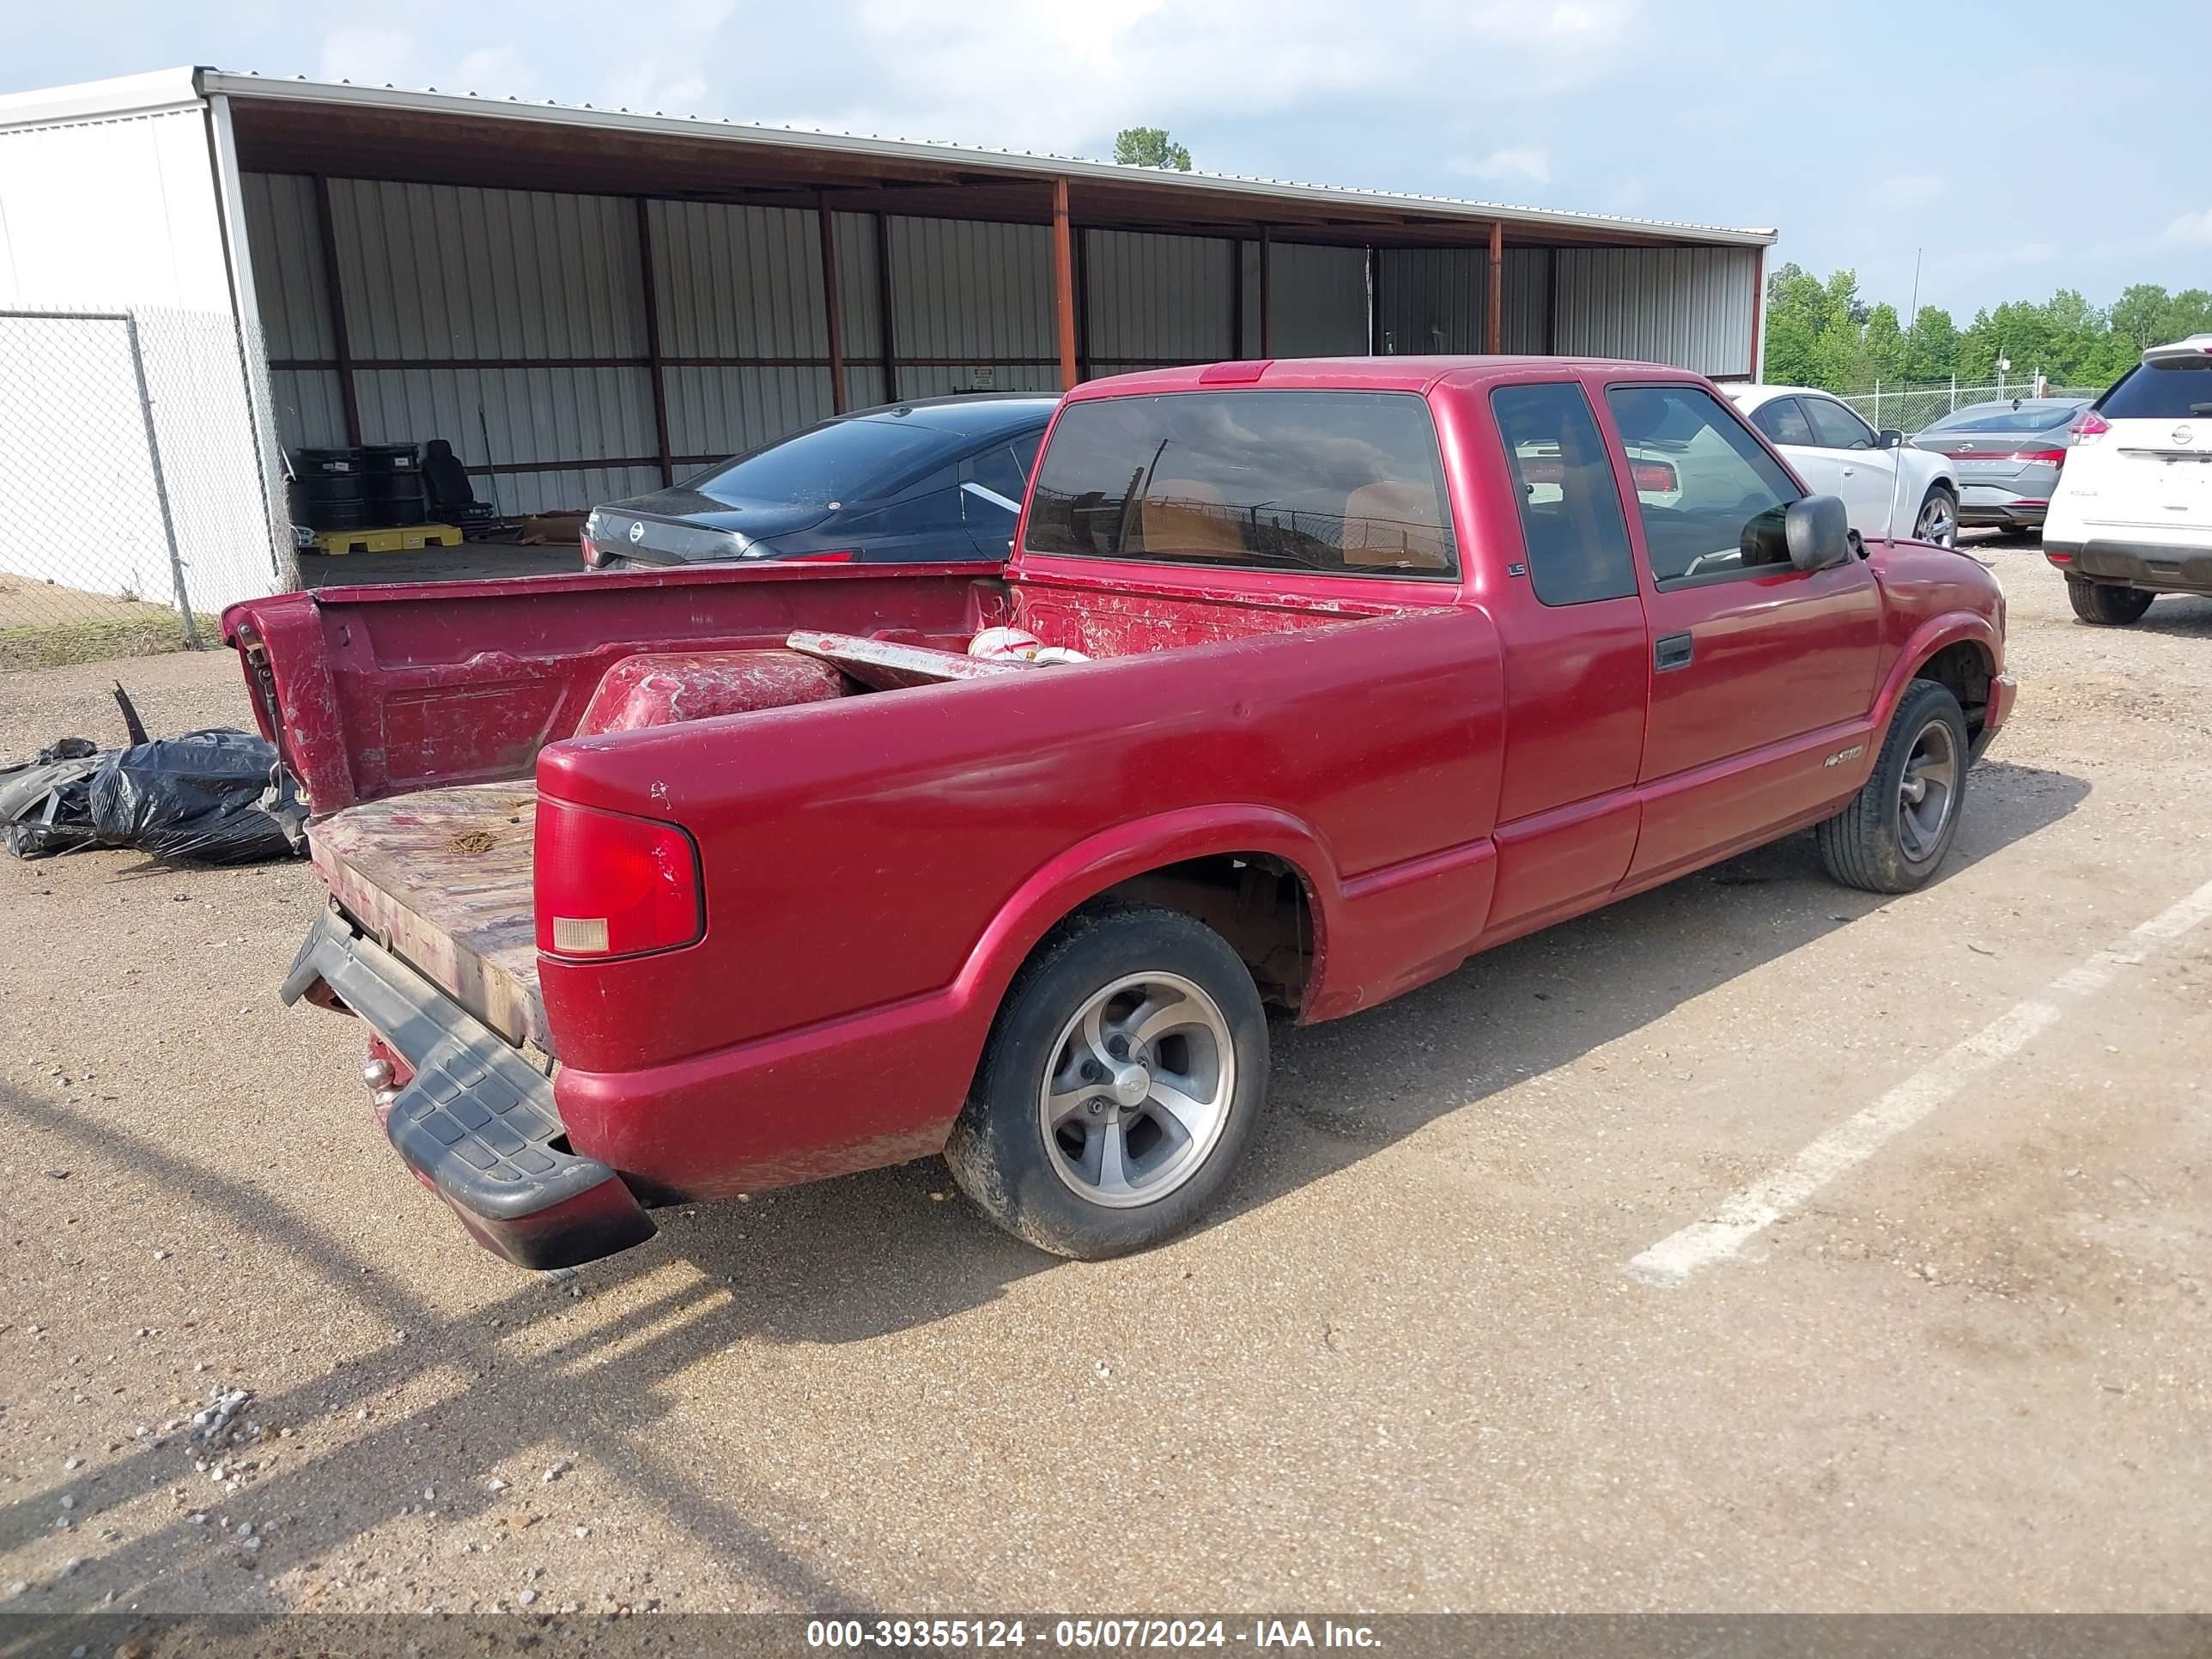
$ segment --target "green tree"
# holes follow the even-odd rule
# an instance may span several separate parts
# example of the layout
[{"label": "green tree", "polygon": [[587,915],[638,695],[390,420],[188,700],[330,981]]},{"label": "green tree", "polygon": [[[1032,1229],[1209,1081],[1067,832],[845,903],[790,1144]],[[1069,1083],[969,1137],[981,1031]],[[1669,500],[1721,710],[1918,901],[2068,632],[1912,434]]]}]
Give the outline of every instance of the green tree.
[{"label": "green tree", "polygon": [[1188,149],[1173,141],[1164,128],[1134,126],[1120,131],[1116,137],[1113,159],[1116,164],[1186,172],[1192,170],[1192,160]]},{"label": "green tree", "polygon": [[1923,307],[1907,330],[1887,303],[1869,304],[1859,295],[1854,271],[1838,270],[1822,281],[1793,264],[1782,266],[1769,277],[1765,299],[1766,376],[1772,382],[1808,384],[1832,391],[1861,392],[1875,383],[1925,385],[1954,374],[1965,385],[1986,385],[1998,378],[1998,361],[2008,360],[2007,382],[2023,385],[2039,372],[2055,386],[2106,386],[2136,362],[2145,347],[2212,331],[2212,291],[2194,289],[2172,295],[2154,283],[2130,286],[2108,309],[2098,307],[2075,289],[2060,289],[2041,301],[2016,300],[1979,311],[1963,331],[1938,307]]}]

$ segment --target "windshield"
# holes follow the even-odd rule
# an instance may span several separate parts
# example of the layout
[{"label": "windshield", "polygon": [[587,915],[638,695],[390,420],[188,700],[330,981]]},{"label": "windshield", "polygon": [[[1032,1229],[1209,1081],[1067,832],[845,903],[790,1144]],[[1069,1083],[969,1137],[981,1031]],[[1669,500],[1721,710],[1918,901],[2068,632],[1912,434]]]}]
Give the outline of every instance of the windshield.
[{"label": "windshield", "polygon": [[864,499],[945,459],[964,441],[958,436],[899,416],[871,416],[832,422],[809,428],[759,448],[690,480],[688,488],[731,505],[755,502],[822,506]]},{"label": "windshield", "polygon": [[2192,363],[2158,364],[2144,363],[2130,371],[2097,403],[2098,410],[2108,419],[2172,419],[2212,416],[2212,365]]},{"label": "windshield", "polygon": [[2016,408],[2009,403],[1971,405],[1930,423],[1926,432],[1982,432],[2002,434],[2034,434],[2055,429],[2069,424],[2086,405],[2075,403],[2057,404],[2024,404]]}]

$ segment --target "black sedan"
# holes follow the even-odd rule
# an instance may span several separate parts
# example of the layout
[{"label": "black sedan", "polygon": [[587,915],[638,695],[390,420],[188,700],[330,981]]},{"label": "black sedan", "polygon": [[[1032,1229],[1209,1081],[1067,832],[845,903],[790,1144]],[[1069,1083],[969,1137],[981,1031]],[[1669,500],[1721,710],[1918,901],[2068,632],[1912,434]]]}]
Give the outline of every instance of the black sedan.
[{"label": "black sedan", "polygon": [[876,562],[940,562],[1006,557],[1030,471],[1056,399],[1003,394],[926,399],[854,411],[786,435],[667,489],[597,507],[586,520],[584,560],[593,569],[771,559]]}]

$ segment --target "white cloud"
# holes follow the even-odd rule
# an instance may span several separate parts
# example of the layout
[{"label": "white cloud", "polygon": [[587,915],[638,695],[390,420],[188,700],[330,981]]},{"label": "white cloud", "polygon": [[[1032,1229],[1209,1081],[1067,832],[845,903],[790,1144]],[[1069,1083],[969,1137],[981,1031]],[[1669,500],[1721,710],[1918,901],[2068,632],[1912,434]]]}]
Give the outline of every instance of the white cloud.
[{"label": "white cloud", "polygon": [[2039,264],[2048,263],[2055,258],[2057,251],[2053,245],[2040,241],[2033,241],[2019,246],[2012,253],[2013,261],[2022,264]]},{"label": "white cloud", "polygon": [[1944,181],[1940,176],[1930,173],[1897,174],[1875,185],[1870,193],[1872,200],[1877,204],[1887,207],[1903,208],[1924,204],[1934,200],[1944,192]]},{"label": "white cloud", "polygon": [[2202,211],[2185,213],[2173,219],[2165,229],[2163,240],[2168,243],[2194,246],[2212,246],[2212,207]]},{"label": "white cloud", "polygon": [[817,95],[820,122],[835,127],[1097,154],[1122,125],[1219,125],[1255,116],[1296,114],[1316,122],[1343,118],[1328,103],[1364,99],[1450,108],[1478,88],[1487,107],[1590,82],[1611,70],[1628,51],[1631,20],[1644,0],[1581,0],[1547,5],[1512,0],[1399,0],[1373,27],[1348,32],[1340,0],[1216,0],[1202,6],[1127,0],[1114,4],[1039,6],[1031,0],[977,0],[951,9],[934,0],[864,0],[854,16],[859,52],[844,83],[866,89],[850,105]]},{"label": "white cloud", "polygon": [[1454,170],[1485,180],[1510,180],[1541,183],[1548,181],[1551,173],[1547,153],[1540,148],[1528,147],[1502,147],[1479,159],[1462,159],[1452,163]]},{"label": "white cloud", "polygon": [[398,29],[350,27],[332,31],[324,40],[319,63],[319,76],[326,81],[349,80],[357,84],[410,86],[418,84],[416,42],[410,32]]}]

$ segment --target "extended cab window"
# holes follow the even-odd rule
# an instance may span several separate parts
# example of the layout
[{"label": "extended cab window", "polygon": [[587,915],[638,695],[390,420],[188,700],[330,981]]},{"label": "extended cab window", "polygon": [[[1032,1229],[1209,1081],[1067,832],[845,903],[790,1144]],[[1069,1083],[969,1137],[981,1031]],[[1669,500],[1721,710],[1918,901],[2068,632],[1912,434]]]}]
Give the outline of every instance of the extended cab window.
[{"label": "extended cab window", "polygon": [[1515,482],[1532,584],[1539,599],[1547,605],[1565,605],[1632,595],[1637,590],[1626,525],[1613,466],[1586,397],[1576,383],[1507,386],[1492,392],[1492,404]]},{"label": "extended cab window", "polygon": [[1458,566],[1433,422],[1425,399],[1411,393],[1258,390],[1161,394],[1075,402],[1062,411],[1036,472],[1025,545],[1041,554],[1429,578],[1456,576]]},{"label": "extended cab window", "polygon": [[1732,413],[1699,386],[1668,385],[1609,387],[1607,401],[1632,466],[1649,562],[1656,583],[1754,574],[1766,567],[1790,564],[1783,529],[1786,507],[1803,494]]}]

